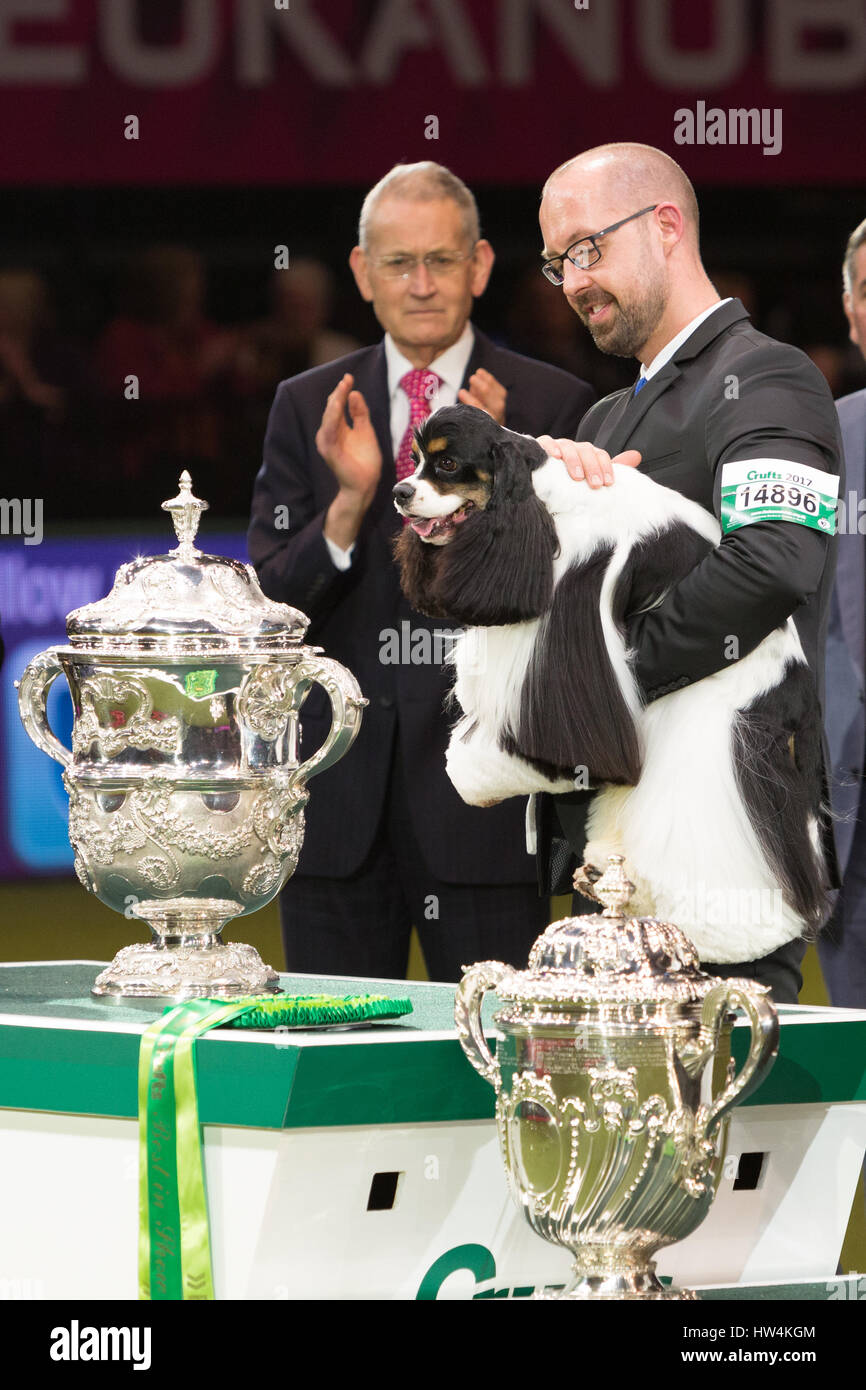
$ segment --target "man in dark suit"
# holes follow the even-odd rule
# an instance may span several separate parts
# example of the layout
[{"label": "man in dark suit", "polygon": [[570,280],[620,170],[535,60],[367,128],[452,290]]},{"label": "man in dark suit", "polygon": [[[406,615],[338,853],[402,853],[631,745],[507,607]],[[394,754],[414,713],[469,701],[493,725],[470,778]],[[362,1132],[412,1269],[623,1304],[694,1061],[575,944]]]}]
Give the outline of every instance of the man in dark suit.
[{"label": "man in dark suit", "polygon": [[[595,485],[612,482],[611,455],[640,466],[654,478],[700,503],[722,520],[723,540],[659,604],[628,622],[636,672],[647,702],[704,677],[752,651],[764,637],[792,614],[819,693],[823,697],[823,650],[836,542],[808,515],[782,521],[751,513],[747,525],[723,503],[739,474],[735,464],[748,459],[795,466],[831,507],[841,468],[841,443],[832,399],[822,375],[803,353],[755,331],[738,299],[721,301],[703,268],[699,253],[697,204],[691,184],[677,164],[661,151],[633,143],[590,150],[557,170],[545,186],[540,214],[546,272],[562,289],[601,350],[639,359],[640,375],[633,388],[613,393],[593,407],[581,423],[577,443],[545,441],[565,458],[573,475]],[[537,810],[541,879],[555,891],[562,891],[585,840],[583,826],[590,793],[543,799]],[[706,965],[714,974],[751,977],[771,986],[778,1002],[796,1002],[804,944],[796,940],[755,961]],[[828,823],[822,827],[831,887],[838,886],[832,835]]]},{"label": "man in dark suit", "polygon": [[[866,739],[866,528],[866,390],[859,390],[836,401],[844,448],[846,484],[841,506],[836,581],[831,604],[826,649],[826,699],[825,718],[832,768],[831,792],[842,890],[837,908],[818,944],[822,970],[833,1006],[866,1008],[866,817],[863,804],[863,780]],[[866,224],[864,220],[849,237],[843,267],[843,305],[849,324],[851,339],[866,357]]]},{"label": "man in dark suit", "polygon": [[[394,481],[412,471],[410,430],[432,410],[458,400],[479,406],[517,432],[573,433],[594,395],[590,387],[568,373],[497,348],[468,322],[474,300],[485,288],[495,257],[479,231],[477,208],[469,190],[445,168],[427,163],[395,168],[370,192],[362,209],[359,242],[349,258],[360,291],[385,329],[384,342],[281,383],[274,400],[253,501],[248,548],[266,594],[302,609],[312,619],[308,637],[353,671],[369,701],[354,749],[311,789],[305,841],[297,873],[282,892],[281,913],[289,969],[394,978],[405,974],[411,924],[417,926],[431,979],[457,980],[464,964],[490,956],[524,966],[530,946],[547,922],[548,901],[538,896],[533,861],[526,852],[524,807],[517,802],[482,811],[464,806],[445,775],[449,721],[443,706],[449,682],[442,669],[450,634],[411,610],[401,594],[391,546],[401,524],[391,496]],[[302,756],[309,756],[329,728],[326,702],[314,690],[303,709]]]}]

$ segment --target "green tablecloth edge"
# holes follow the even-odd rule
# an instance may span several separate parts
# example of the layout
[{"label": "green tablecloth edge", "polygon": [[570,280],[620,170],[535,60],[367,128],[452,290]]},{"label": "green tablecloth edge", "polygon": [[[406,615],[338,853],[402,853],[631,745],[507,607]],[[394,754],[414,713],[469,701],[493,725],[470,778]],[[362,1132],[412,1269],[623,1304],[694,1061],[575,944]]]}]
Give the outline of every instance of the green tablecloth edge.
[{"label": "green tablecloth edge", "polygon": [[[200,1114],[202,1124],[278,1129],[491,1120],[494,1113],[495,1092],[470,1067],[455,1037],[428,1036],[409,1016],[404,1025],[374,1024],[353,1034],[263,1034],[261,1043],[238,1037],[203,1038],[196,1044]],[[107,1006],[104,1022],[91,1029],[65,1026],[56,1017],[51,1026],[22,1026],[11,1012],[0,1010],[0,1108],[134,1118],[137,1112],[136,1078],[140,1033],[112,1030],[112,1006]],[[783,1011],[780,1054],[769,1076],[745,1105],[808,1104],[866,1101],[866,1017],[786,1025]],[[454,986],[342,980],[340,992],[418,993],[424,1009],[440,1021],[450,1017]],[[742,1062],[748,1039],[747,1029],[736,1028],[733,1037],[734,1055]],[[310,978],[285,982],[299,992],[312,992]],[[156,1015],[141,1011],[141,1030]]]}]

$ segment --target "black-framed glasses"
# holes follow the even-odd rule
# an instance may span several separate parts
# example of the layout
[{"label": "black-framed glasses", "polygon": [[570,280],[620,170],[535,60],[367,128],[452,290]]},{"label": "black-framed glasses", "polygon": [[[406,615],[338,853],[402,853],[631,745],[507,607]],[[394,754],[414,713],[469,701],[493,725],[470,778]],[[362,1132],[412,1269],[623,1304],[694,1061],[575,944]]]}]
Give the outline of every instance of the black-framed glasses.
[{"label": "black-framed glasses", "polygon": [[544,261],[541,267],[542,272],[553,285],[562,286],[564,279],[564,261],[567,260],[580,269],[586,270],[601,260],[602,250],[597,244],[599,240],[627,223],[654,210],[660,205],[656,204],[644,208],[639,211],[624,218],[596,233],[579,239],[570,245],[563,254]]}]

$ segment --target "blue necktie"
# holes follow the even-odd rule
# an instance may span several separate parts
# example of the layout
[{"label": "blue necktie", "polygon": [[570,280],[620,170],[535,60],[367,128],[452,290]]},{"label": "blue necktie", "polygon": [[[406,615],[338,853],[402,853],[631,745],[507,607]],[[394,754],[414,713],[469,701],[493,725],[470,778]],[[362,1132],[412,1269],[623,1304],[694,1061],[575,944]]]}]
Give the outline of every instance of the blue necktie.
[{"label": "blue necktie", "polygon": [[644,387],[647,383],[647,377],[642,375],[641,375],[635,385],[633,395],[636,396]]}]

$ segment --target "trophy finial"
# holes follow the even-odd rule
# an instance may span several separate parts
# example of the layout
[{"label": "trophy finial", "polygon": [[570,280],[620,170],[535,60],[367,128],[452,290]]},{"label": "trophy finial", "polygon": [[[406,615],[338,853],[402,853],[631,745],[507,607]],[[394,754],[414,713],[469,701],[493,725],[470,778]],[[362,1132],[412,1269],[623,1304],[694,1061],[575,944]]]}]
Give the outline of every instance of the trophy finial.
[{"label": "trophy finial", "polygon": [[624,916],[624,910],[634,890],[634,885],[628,879],[624,869],[624,857],[620,855],[609,855],[607,868],[593,886],[594,896],[604,904],[604,909],[601,915],[610,918],[618,918]]},{"label": "trophy finial", "polygon": [[198,553],[193,545],[202,512],[210,507],[208,503],[195,497],[192,493],[192,482],[189,472],[184,470],[179,479],[179,491],[176,497],[162,503],[162,509],[170,511],[179,544],[175,552],[183,556],[190,556]]}]

